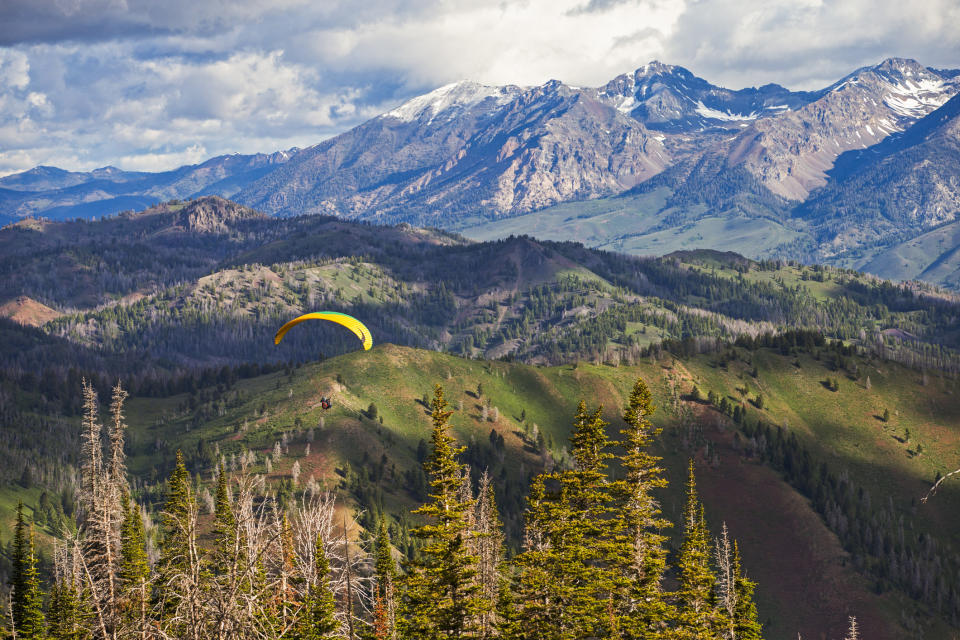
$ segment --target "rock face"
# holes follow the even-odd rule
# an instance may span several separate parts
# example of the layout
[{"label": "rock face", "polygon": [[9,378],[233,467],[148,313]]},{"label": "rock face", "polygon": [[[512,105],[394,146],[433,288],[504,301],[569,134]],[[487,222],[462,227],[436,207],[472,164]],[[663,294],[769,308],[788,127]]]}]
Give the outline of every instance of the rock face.
[{"label": "rock face", "polygon": [[889,137],[882,143],[865,150],[848,153],[838,159],[827,187],[813,193],[810,199],[797,209],[797,215],[810,223],[823,243],[820,252],[821,257],[829,257],[855,247],[883,244],[893,237],[921,233],[933,227],[960,219],[960,95],[956,95],[941,107],[904,132]]},{"label": "rock face", "polygon": [[654,61],[629,74],[622,75],[597,90],[598,97],[613,104],[619,110],[644,123],[648,128],[671,133],[696,132],[711,129],[738,130],[756,120],[798,109],[820,97],[823,92],[792,92],[781,86],[774,84],[734,91],[713,85],[684,68]]},{"label": "rock face", "polygon": [[628,189],[672,166],[689,167],[705,154],[724,159],[721,164],[711,161],[717,179],[731,186],[756,182],[763,193],[797,203],[827,183],[827,174],[836,158],[846,151],[868,147],[904,130],[946,102],[960,87],[956,74],[927,68],[912,60],[892,59],[863,69],[818,92],[793,92],[774,84],[734,91],[713,85],[680,67],[653,62],[595,89],[573,88],[554,81],[539,87],[488,87],[467,82],[439,88],[329,141],[301,152],[293,161],[235,195],[238,200],[273,213],[324,212],[342,216],[460,226],[464,220],[518,215],[564,201],[597,198]]},{"label": "rock face", "polygon": [[229,223],[244,219],[257,218],[265,218],[264,214],[217,196],[208,196],[192,200],[180,210],[177,219],[176,226],[183,229],[199,233],[229,233]]},{"label": "rock face", "polygon": [[347,217],[366,217],[443,225],[459,216],[519,214],[559,202],[619,193],[652,176],[672,162],[661,136],[651,134],[643,124],[596,98],[595,92],[575,89],[554,81],[534,88],[488,87],[467,82],[440,88],[320,145],[303,150],[286,166],[237,194],[237,200],[273,213],[330,213]]},{"label": "rock face", "polygon": [[793,92],[776,85],[732,91],[710,84],[681,67],[652,62],[597,89],[574,88],[552,81],[536,88],[491,87],[465,82],[442,87],[320,145],[301,151],[291,163],[235,195],[237,200],[275,214],[314,213],[457,226],[463,219],[517,215],[566,201],[589,199],[623,192],[679,162],[714,147],[755,120],[772,118],[815,101],[823,92]]},{"label": "rock face", "polygon": [[730,151],[729,164],[741,164],[752,174],[758,177],[772,192],[792,200],[803,201],[811,190],[826,184],[828,171],[841,152],[873,146],[892,134],[903,131],[942,105],[960,90],[956,76],[924,67],[913,60],[891,59],[877,66],[861,69],[824,91],[822,97],[795,111],[786,112],[772,118],[759,119],[742,132]]}]

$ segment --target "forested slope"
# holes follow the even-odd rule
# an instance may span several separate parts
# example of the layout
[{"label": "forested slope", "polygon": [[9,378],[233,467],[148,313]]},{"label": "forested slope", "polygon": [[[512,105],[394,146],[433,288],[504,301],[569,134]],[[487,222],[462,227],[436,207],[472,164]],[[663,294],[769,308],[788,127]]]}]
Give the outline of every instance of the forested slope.
[{"label": "forested slope", "polygon": [[[475,480],[488,469],[509,550],[520,550],[530,479],[544,469],[569,470],[575,462],[568,441],[577,400],[604,405],[609,437],[617,438],[620,411],[637,376],[654,392],[655,424],[666,429],[653,447],[664,458],[670,487],[657,493],[667,518],[679,524],[686,462],[694,457],[713,535],[723,521],[740,542],[747,574],[760,583],[757,595],[766,638],[841,637],[853,612],[871,637],[948,637],[960,609],[953,535],[960,496],[949,483],[926,505],[918,502],[936,477],[956,467],[958,302],[953,295],[922,285],[896,285],[847,270],[746,259],[735,254],[695,251],[650,260],[523,238],[476,244],[450,234],[405,226],[377,227],[325,218],[269,219],[221,200],[205,199],[93,223],[24,223],[2,231],[4,300],[39,327],[0,321],[4,347],[0,352],[0,543],[7,548],[18,498],[38,529],[43,572],[50,571],[51,540],[70,531],[78,509],[73,492],[80,482],[81,380],[91,381],[105,404],[118,378],[133,395],[127,405],[131,494],[147,508],[149,539],[156,543],[168,476],[179,448],[200,496],[216,494],[211,475],[221,460],[233,474],[243,465],[263,476],[267,490],[283,505],[297,501],[311,477],[358,516],[357,535],[373,535],[380,514],[386,514],[393,544],[402,555],[416,555],[414,508],[427,498],[428,408],[434,383],[444,384],[454,433]],[[276,348],[271,340],[276,327],[296,314],[324,307],[361,317],[374,331],[374,350],[357,353],[353,337],[321,323],[298,327]],[[674,559],[681,539],[675,527],[667,546]],[[323,413],[319,395],[331,395],[335,407]]]}]

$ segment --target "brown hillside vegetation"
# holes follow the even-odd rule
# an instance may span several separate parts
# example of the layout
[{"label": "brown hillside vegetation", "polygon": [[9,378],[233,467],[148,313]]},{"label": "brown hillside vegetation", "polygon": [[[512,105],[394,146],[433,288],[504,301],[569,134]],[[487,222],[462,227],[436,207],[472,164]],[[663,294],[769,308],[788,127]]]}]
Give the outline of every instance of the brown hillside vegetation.
[{"label": "brown hillside vegetation", "polygon": [[38,327],[62,315],[55,310],[41,303],[26,296],[19,296],[0,305],[0,316],[8,318],[23,325]]},{"label": "brown hillside vegetation", "polygon": [[761,612],[766,637],[786,637],[798,632],[802,638],[831,638],[844,627],[850,615],[857,615],[864,637],[873,640],[892,640],[903,637],[888,600],[877,596],[868,581],[855,571],[851,557],[805,499],[789,486],[776,472],[765,466],[746,461],[733,446],[733,432],[719,429],[706,434],[722,462],[716,467],[706,464],[698,465],[701,491],[715,518],[726,521],[732,535],[742,546],[750,576],[766,593],[763,597],[768,609]]}]

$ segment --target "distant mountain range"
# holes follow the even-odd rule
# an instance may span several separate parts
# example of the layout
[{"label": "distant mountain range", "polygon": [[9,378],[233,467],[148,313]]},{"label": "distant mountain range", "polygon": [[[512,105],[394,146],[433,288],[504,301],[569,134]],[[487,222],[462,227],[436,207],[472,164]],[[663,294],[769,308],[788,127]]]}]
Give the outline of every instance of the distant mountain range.
[{"label": "distant mountain range", "polygon": [[243,186],[264,176],[289,159],[297,149],[268,154],[241,155],[237,154],[215,157],[201,164],[184,166],[173,170],[159,173],[123,171],[114,167],[106,167],[87,172],[73,172],[49,166],[39,166],[25,172],[0,178],[0,223],[36,215],[51,219],[93,218],[112,215],[125,210],[142,209],[162,201],[212,195],[231,196]]},{"label": "distant mountain range", "polygon": [[892,59],[860,69],[821,91],[795,92],[774,84],[734,91],[718,87],[680,67],[653,62],[597,88],[571,87],[555,80],[537,87],[491,86],[462,82],[442,87],[315,146],[267,155],[225,156],[165,173],[130,173],[108,168],[82,174],[43,166],[0,179],[0,224],[26,216],[61,218],[101,216],[177,198],[216,193],[275,216],[321,213],[352,219],[437,226],[482,239],[523,233],[633,253],[654,254],[699,247],[734,250],[753,257],[789,257],[861,268],[895,279],[920,278],[955,287],[960,286],[957,214],[960,209],[960,102],[960,70],[938,70],[904,59]]}]

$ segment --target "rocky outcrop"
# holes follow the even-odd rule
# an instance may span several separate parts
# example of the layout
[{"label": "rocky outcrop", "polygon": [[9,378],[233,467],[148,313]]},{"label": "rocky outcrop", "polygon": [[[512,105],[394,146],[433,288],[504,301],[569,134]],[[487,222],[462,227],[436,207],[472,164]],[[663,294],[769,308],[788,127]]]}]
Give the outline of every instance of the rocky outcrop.
[{"label": "rocky outcrop", "polygon": [[267,217],[262,213],[217,196],[208,196],[189,201],[178,213],[175,227],[198,233],[228,233],[230,228],[230,223],[245,219]]}]

